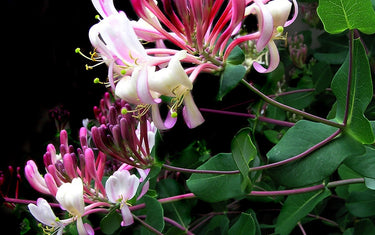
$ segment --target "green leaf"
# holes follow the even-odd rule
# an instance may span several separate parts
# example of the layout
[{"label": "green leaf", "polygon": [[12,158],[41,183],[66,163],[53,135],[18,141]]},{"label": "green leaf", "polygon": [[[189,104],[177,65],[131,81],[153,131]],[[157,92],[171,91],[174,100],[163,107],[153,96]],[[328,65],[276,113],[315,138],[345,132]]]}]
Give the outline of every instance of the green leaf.
[{"label": "green leaf", "polygon": [[[353,42],[353,53],[352,76],[351,81],[348,111],[347,126],[345,131],[359,141],[365,144],[370,144],[374,142],[374,135],[369,121],[364,115],[364,113],[371,100],[373,95],[373,91],[370,67],[365,50],[360,40],[356,38]],[[339,122],[343,122],[346,114],[348,78],[349,68],[349,55],[346,60],[334,76],[331,87],[337,99],[336,114],[336,120]]]},{"label": "green leaf", "polygon": [[342,32],[348,29],[357,29],[366,34],[370,34],[375,33],[375,14],[374,10],[372,6],[371,0],[360,0],[362,1],[354,0],[319,0],[319,5],[317,9],[317,13],[322,21],[325,29],[328,33],[335,34]]},{"label": "green leaf", "polygon": [[366,217],[375,215],[375,191],[371,190],[367,190],[367,191],[356,192],[356,191],[352,192],[349,196],[347,200],[346,205],[347,209],[355,216],[360,217]]},{"label": "green leaf", "polygon": [[116,230],[120,228],[120,225],[122,220],[122,216],[114,209],[115,210],[112,210],[107,214],[103,218],[100,222],[100,226],[101,230],[104,234],[113,234]]},{"label": "green leaf", "polygon": [[344,164],[359,174],[364,177],[375,178],[375,169],[374,171],[375,163],[375,152],[374,148],[366,147],[366,152],[363,154],[359,156],[354,156],[347,158],[344,162]]},{"label": "green leaf", "polygon": [[330,67],[329,64],[328,64],[324,62],[317,62],[312,68],[312,77],[314,84],[315,89],[316,87],[316,92],[319,93],[323,91],[330,86],[333,75]]},{"label": "green leaf", "polygon": [[[184,201],[179,201],[168,203],[163,204],[164,212],[165,216],[174,220],[179,223],[186,228],[190,224],[191,220],[191,210],[196,200],[186,200]],[[185,193],[182,187],[178,182],[173,179],[168,178],[158,182],[158,184],[156,185],[159,196],[159,198],[165,198],[178,195]]]},{"label": "green leaf", "polygon": [[256,235],[257,233],[257,225],[256,218],[252,218],[254,217],[250,214],[246,213],[241,213],[241,214],[238,220],[233,225],[229,230],[228,233],[230,235]]},{"label": "green leaf", "polygon": [[242,79],[245,75],[246,73],[246,69],[243,65],[239,64],[236,64],[226,63],[225,68],[221,75],[220,80],[220,85],[219,92],[217,98],[218,100],[222,100],[223,97],[230,91],[237,86],[237,85]]},{"label": "green leaf", "polygon": [[[189,189],[197,196],[203,200],[210,202],[216,202],[244,195],[244,193],[241,189],[241,174],[207,174],[193,173],[186,183]],[[209,170],[228,171],[232,171],[237,170],[237,166],[233,159],[232,154],[224,153],[220,153],[210,159],[204,164],[197,168],[199,170]]]},{"label": "green leaf", "polygon": [[202,230],[199,234],[211,235],[222,234],[226,234],[228,233],[229,223],[230,222],[227,216],[225,215],[216,215],[218,216],[214,216],[210,221]]},{"label": "green leaf", "polygon": [[[305,157],[296,161],[277,167],[267,170],[275,180],[281,184],[292,187],[297,187],[319,182],[331,175],[346,158],[351,156],[363,154],[364,148],[362,145],[348,135],[341,135],[327,144],[314,151]],[[333,127],[319,123],[301,120],[288,130],[278,144],[273,147],[267,154],[270,163],[277,162],[288,159],[304,152],[310,148],[321,142],[334,133],[337,129]]]},{"label": "green leaf", "polygon": [[[160,203],[158,200],[147,195],[146,195],[142,197],[142,199],[146,205],[146,217],[145,222],[157,230],[161,232],[163,229],[165,224],[164,219],[164,212],[162,207]],[[142,229],[142,234],[153,234],[152,232],[146,229]]]},{"label": "green leaf", "polygon": [[[154,198],[147,195],[146,195],[142,197],[146,205],[146,218],[145,222],[150,225],[154,228],[161,232],[164,228],[164,213],[163,208],[160,203],[159,201]],[[152,232],[148,230],[143,230],[148,232],[141,234],[153,234]]]},{"label": "green leaf", "polygon": [[237,46],[233,48],[231,52],[227,58],[226,62],[231,64],[236,65],[241,64],[245,59],[245,55],[242,49],[238,46]]},{"label": "green leaf", "polygon": [[285,202],[277,219],[275,232],[282,235],[290,233],[300,220],[313,210],[317,204],[327,197],[331,195],[330,190],[322,190],[324,191],[319,191],[293,195],[288,196]]},{"label": "green leaf", "polygon": [[249,163],[256,157],[257,151],[249,136],[250,128],[244,128],[238,132],[232,141],[231,145],[232,153],[233,158],[242,176],[242,180],[241,189],[248,193],[251,191],[252,185],[251,181],[249,177]]}]

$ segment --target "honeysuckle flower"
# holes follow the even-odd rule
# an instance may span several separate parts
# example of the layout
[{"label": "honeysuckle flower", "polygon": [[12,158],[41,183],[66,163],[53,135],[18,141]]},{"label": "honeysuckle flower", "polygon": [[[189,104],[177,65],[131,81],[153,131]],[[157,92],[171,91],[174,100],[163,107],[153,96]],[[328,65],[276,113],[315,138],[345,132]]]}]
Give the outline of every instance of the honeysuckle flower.
[{"label": "honeysuckle flower", "polygon": [[[258,0],[254,0],[257,4],[262,10],[258,13],[258,21],[260,22],[261,34],[257,42],[257,48],[258,52],[262,51],[267,45],[269,56],[269,63],[268,68],[264,68],[260,63],[256,62],[253,63],[253,66],[258,72],[265,73],[273,71],[278,65],[280,60],[278,50],[276,45],[273,39],[286,39],[282,37],[283,28],[291,24],[295,19],[298,13],[297,1],[293,0],[293,5],[292,3],[288,0],[277,0],[271,1],[264,5]],[[291,11],[291,10],[294,3],[294,14],[291,20],[288,21],[288,17]]]},{"label": "honeysuckle flower", "polygon": [[127,226],[131,225],[134,221],[132,214],[128,206],[128,202],[127,201],[134,197],[137,191],[138,187],[140,183],[139,178],[134,175],[132,175],[126,170],[121,170],[114,172],[113,176],[110,176],[106,182],[105,188],[107,193],[108,200],[113,203],[120,203],[120,208],[123,219],[121,223],[122,226]]},{"label": "honeysuckle flower", "polygon": [[[94,154],[93,150],[87,146],[87,131],[85,128],[81,128],[80,135],[81,148],[77,148],[77,153],[74,152],[74,148],[68,144],[68,138],[67,133],[64,129],[60,133],[60,152],[58,155],[55,148],[52,144],[47,145],[47,150],[43,157],[44,164],[46,172],[44,176],[40,173],[37,166],[33,160],[28,161],[24,169],[26,178],[32,187],[39,192],[55,196],[60,186],[65,183],[70,182],[75,178],[79,177],[85,182],[86,192],[88,195],[92,190],[98,197],[105,197],[105,192],[104,187],[101,181],[103,176],[105,166],[106,156],[101,152]],[[89,188],[92,182],[94,180],[94,185],[93,189]]]},{"label": "honeysuckle flower", "polygon": [[88,233],[83,222],[82,217],[85,212],[85,205],[83,195],[83,184],[81,178],[74,178],[71,183],[65,183],[61,185],[58,189],[56,196],[56,200],[59,202],[61,207],[66,210],[73,216],[77,223],[77,230],[80,235],[84,235]]},{"label": "honeysuckle flower", "polygon": [[57,231],[56,235],[60,235],[62,234],[65,227],[67,225],[72,222],[73,222],[73,218],[72,218],[65,220],[61,220],[56,216],[51,207],[49,203],[43,198],[39,198],[37,199],[37,203],[36,205],[32,203],[28,204],[28,208],[31,214],[41,223],[48,227],[42,229],[47,233],[53,234]]}]

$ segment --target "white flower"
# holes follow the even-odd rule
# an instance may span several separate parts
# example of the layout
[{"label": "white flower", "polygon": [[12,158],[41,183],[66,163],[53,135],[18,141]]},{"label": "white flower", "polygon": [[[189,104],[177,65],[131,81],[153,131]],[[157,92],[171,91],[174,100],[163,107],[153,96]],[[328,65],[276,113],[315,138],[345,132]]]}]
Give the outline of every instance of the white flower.
[{"label": "white flower", "polygon": [[111,176],[110,176],[106,182],[105,188],[107,196],[109,201],[113,203],[121,203],[120,207],[123,219],[121,225],[126,226],[131,225],[134,221],[133,217],[129,208],[127,204],[127,201],[134,197],[137,191],[140,181],[135,175],[131,175],[128,170],[120,170],[122,171],[117,171]]},{"label": "white flower", "polygon": [[38,198],[37,201],[37,205],[30,203],[28,206],[30,212],[38,221],[47,226],[49,226],[49,228],[45,228],[49,231],[56,231],[57,229],[57,234],[60,235],[62,234],[64,227],[68,224],[73,221],[72,219],[68,220],[61,221],[54,213],[51,208],[49,204],[46,200],[42,198]]},{"label": "white flower", "polygon": [[82,220],[82,216],[85,211],[85,206],[83,196],[83,184],[81,178],[74,178],[71,183],[65,183],[61,185],[58,189],[56,196],[56,200],[59,202],[61,207],[66,210],[77,219],[77,228],[79,235],[83,235],[88,234]]}]

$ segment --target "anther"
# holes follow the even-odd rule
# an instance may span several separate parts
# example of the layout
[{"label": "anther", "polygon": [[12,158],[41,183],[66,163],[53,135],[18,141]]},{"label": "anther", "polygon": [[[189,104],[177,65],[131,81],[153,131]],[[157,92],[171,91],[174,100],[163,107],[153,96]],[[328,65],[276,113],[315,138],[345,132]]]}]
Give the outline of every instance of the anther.
[{"label": "anther", "polygon": [[276,29],[278,33],[283,33],[284,29],[284,27],[282,26],[278,26]]},{"label": "anther", "polygon": [[177,112],[171,110],[171,117],[173,118],[177,118],[178,115]]},{"label": "anther", "polygon": [[102,83],[99,78],[95,78],[93,82],[96,84],[102,84]]},{"label": "anther", "polygon": [[129,112],[128,111],[125,107],[121,109],[121,114],[125,115]]}]

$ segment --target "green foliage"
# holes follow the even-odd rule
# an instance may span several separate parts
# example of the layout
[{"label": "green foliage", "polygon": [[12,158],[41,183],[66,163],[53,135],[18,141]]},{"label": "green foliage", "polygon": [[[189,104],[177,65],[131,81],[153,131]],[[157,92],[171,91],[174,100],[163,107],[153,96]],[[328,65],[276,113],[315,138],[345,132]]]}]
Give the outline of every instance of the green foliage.
[{"label": "green foliage", "polygon": [[322,21],[324,25],[325,30],[329,33],[334,34],[342,32],[348,29],[350,30],[357,29],[364,33],[369,34],[375,33],[375,13],[370,0],[363,0],[359,1],[355,0],[319,0],[319,6],[317,10],[318,14]]},{"label": "green foliage", "polygon": [[251,181],[249,177],[249,163],[256,157],[257,151],[249,136],[250,130],[249,128],[245,128],[240,130],[234,138],[231,145],[233,158],[237,166],[240,171],[242,178],[241,190],[242,190],[248,193],[251,191],[252,185]]},{"label": "green foliage", "polygon": [[[348,135],[342,135],[326,145],[313,151],[305,157],[297,161],[278,167],[268,170],[277,182],[287,186],[296,187],[302,186],[321,181],[333,173],[337,168],[347,157],[359,155],[363,153],[364,149],[361,144],[356,141]],[[333,134],[338,129],[323,124],[302,120],[292,127],[288,131],[278,143],[266,155],[271,163],[282,161],[303,153],[309,150]],[[314,166],[314,170],[311,170],[311,166]]]},{"label": "green foliage", "polygon": [[347,97],[349,70],[349,55],[334,77],[332,83],[332,90],[337,98],[336,115],[336,120],[339,122],[344,122],[347,118],[347,123],[346,132],[362,143],[369,144],[374,143],[374,135],[370,123],[364,115],[364,113],[373,96],[371,73],[366,53],[360,40],[356,38],[353,43],[353,58],[352,71],[351,75],[349,97]]},{"label": "green foliage", "polygon": [[[212,202],[217,202],[244,195],[244,193],[241,189],[241,178],[240,174],[206,174],[194,173],[189,178],[186,183],[189,189],[197,196],[201,199],[205,201]],[[238,169],[236,164],[231,154],[222,153],[215,156],[210,159],[204,164],[197,168],[199,170],[205,170],[228,171],[233,171]]]},{"label": "green foliage", "polygon": [[[161,232],[164,228],[165,224],[164,219],[164,212],[162,207],[159,201],[158,201],[154,198],[147,195],[146,195],[142,197],[142,202],[143,200],[146,205],[146,217],[145,222],[149,225],[153,227],[155,229]],[[148,230],[144,227],[143,227],[141,231],[141,235],[151,234],[149,235],[154,234],[154,233]]]},{"label": "green foliage", "polygon": [[222,100],[225,95],[235,87],[237,86],[239,82],[243,79],[246,73],[246,69],[243,65],[239,64],[235,64],[227,63],[224,70],[221,74],[220,81],[220,85],[219,92],[217,98],[218,100]]},{"label": "green foliage", "polygon": [[110,211],[104,216],[100,222],[100,226],[101,230],[104,234],[112,234],[121,227],[120,226],[122,220],[122,216],[116,210],[116,208],[114,208],[114,209]]},{"label": "green foliage", "polygon": [[277,219],[275,233],[282,235],[289,234],[297,224],[303,218],[314,209],[317,205],[319,203],[326,198],[331,195],[330,190],[322,190],[320,191],[312,192],[295,195],[290,195],[285,201],[281,211]]}]

